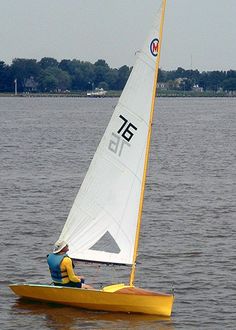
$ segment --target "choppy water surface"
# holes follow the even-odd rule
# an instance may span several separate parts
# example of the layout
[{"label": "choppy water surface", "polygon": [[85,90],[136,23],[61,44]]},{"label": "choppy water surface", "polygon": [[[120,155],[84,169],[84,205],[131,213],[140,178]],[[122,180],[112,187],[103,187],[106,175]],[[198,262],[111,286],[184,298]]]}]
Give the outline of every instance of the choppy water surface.
[{"label": "choppy water surface", "polygon": [[[72,308],[19,301],[8,288],[8,284],[25,281],[50,283],[46,260],[46,255],[58,237],[93,154],[108,122],[117,99],[37,98],[0,98],[0,242],[1,256],[0,279],[0,329],[7,329],[145,329],[236,329],[236,239],[236,99],[158,99],[155,119],[145,201],[136,280],[136,285],[152,289],[168,291],[174,286],[176,297],[172,317],[164,320],[154,316],[128,315],[85,311]],[[95,266],[79,265],[79,271],[87,276],[87,281],[98,287],[102,284],[128,280],[128,271],[124,268],[99,268]]]}]

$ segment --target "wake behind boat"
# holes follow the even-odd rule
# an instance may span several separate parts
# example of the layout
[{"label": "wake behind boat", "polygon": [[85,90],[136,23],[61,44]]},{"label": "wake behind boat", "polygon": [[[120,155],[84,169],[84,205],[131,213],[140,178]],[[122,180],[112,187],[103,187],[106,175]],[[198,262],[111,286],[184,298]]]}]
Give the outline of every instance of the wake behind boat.
[{"label": "wake behind boat", "polygon": [[70,247],[69,255],[72,259],[87,261],[131,266],[129,285],[117,284],[105,287],[101,290],[91,289],[66,288],[62,286],[27,284],[14,284],[9,287],[19,296],[35,300],[52,302],[95,310],[152,314],[167,316],[171,315],[174,298],[173,294],[158,293],[134,287],[135,272],[146,178],[156,91],[166,0],[162,0],[162,5],[154,24],[141,51],[137,52],[137,59],[132,71],[93,159],[70,212],[61,234],[59,240],[68,242]]}]

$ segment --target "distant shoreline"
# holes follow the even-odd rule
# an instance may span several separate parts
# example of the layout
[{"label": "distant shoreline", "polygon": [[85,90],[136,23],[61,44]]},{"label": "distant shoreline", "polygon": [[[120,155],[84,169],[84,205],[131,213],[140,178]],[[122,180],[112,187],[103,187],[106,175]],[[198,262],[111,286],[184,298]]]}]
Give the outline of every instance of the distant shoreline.
[{"label": "distant shoreline", "polygon": [[[219,92],[209,91],[204,92],[186,91],[178,91],[174,90],[170,91],[162,91],[162,90],[157,92],[157,96],[160,97],[236,97],[236,93]],[[89,97],[85,94],[88,92],[79,92],[63,93],[59,92],[61,93],[19,93],[16,95],[13,93],[0,93],[0,97],[77,97],[96,98],[94,97]],[[108,91],[106,95],[100,98],[120,97],[122,91]]]}]

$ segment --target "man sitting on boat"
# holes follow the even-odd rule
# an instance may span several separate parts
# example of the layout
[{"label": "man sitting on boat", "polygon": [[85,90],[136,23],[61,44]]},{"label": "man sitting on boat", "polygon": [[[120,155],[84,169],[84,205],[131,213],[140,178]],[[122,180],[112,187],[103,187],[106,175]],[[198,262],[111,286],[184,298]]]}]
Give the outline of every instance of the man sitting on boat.
[{"label": "man sitting on boat", "polygon": [[84,284],[84,277],[76,275],[73,270],[74,266],[72,259],[65,253],[69,251],[69,245],[64,241],[59,241],[55,243],[53,253],[51,253],[47,256],[47,260],[49,268],[54,285],[59,286],[83,288],[87,289],[92,287]]}]

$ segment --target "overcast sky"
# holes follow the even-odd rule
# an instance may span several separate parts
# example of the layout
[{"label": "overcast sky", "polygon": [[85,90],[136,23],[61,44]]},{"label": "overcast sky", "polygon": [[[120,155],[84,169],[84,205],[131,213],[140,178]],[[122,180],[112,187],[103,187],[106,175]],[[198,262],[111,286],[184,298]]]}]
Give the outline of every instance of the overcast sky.
[{"label": "overcast sky", "polygon": [[[59,60],[66,58],[84,60],[94,63],[98,59],[105,59],[110,67],[117,68],[123,65],[133,66],[134,54],[142,45],[161,0],[24,0],[0,0],[0,59],[10,64],[13,58],[34,58],[39,60],[43,57],[53,57]],[[169,70],[180,66],[186,69],[213,70],[226,70],[231,69],[236,70],[236,0],[167,0],[166,17],[165,21],[163,45],[161,59],[161,68]]]}]

